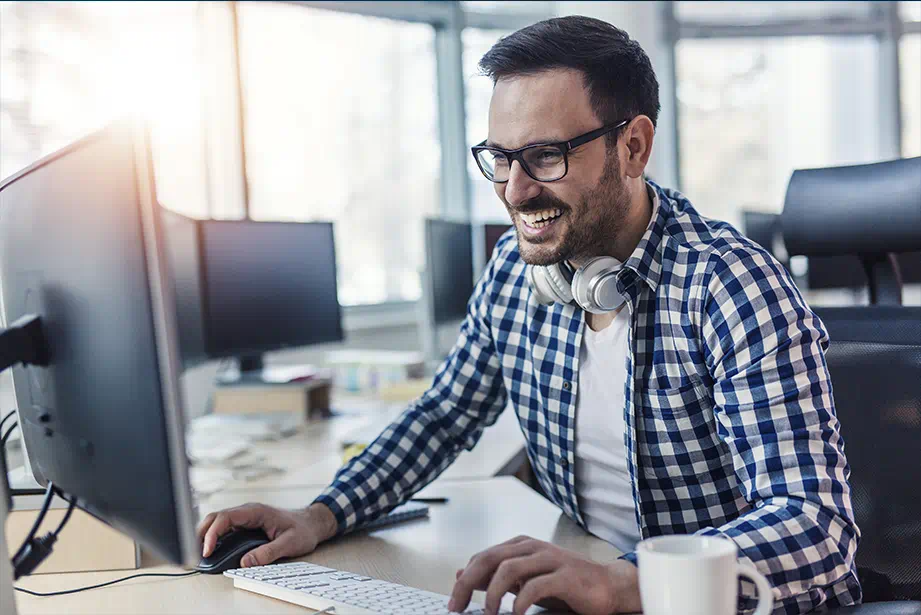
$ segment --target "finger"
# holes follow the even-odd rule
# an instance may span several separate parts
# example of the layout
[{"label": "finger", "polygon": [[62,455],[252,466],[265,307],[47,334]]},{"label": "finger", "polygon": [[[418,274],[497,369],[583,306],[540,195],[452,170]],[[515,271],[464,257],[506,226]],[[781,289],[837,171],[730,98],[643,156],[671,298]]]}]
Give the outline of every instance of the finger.
[{"label": "finger", "polygon": [[272,563],[281,558],[294,555],[294,530],[286,530],[274,540],[249,552],[242,559],[240,564],[244,567],[249,567],[267,565]]},{"label": "finger", "polygon": [[203,542],[203,557],[209,556],[212,552],[219,537],[234,527],[258,528],[262,527],[264,516],[264,508],[260,506],[246,505],[239,507],[219,512],[206,532]]},{"label": "finger", "polygon": [[540,543],[543,541],[538,541],[530,536],[524,535],[519,535],[515,537],[497,545],[496,546],[512,545],[517,544],[524,542],[530,541]]},{"label": "finger", "polygon": [[217,514],[218,513],[212,512],[207,515],[200,523],[197,529],[197,536],[200,541],[203,539],[205,534],[207,530],[213,522]]},{"label": "finger", "polygon": [[539,551],[533,555],[505,560],[497,568],[488,586],[486,595],[485,608],[487,614],[497,613],[503,597],[507,593],[521,587],[532,578],[551,572],[560,566],[561,562],[548,551]]},{"label": "finger", "polygon": [[513,615],[524,615],[529,608],[541,601],[550,598],[557,598],[565,603],[566,581],[559,572],[555,572],[534,577],[527,581],[518,593],[513,605]]},{"label": "finger", "polygon": [[448,609],[462,611],[468,605],[473,591],[478,589],[483,590],[487,588],[490,580],[499,564],[508,559],[530,555],[539,548],[542,543],[530,539],[514,542],[510,541],[491,548],[474,556],[455,583]]}]

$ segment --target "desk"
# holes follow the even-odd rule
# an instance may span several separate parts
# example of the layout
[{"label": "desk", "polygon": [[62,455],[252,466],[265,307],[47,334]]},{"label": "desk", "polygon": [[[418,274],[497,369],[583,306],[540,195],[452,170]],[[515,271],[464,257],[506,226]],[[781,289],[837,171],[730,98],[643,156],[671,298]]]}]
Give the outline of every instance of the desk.
[{"label": "desk", "polygon": [[[584,532],[555,506],[512,477],[469,482],[435,483],[425,490],[425,495],[450,497],[448,504],[431,506],[429,520],[418,520],[364,534],[358,533],[322,545],[304,560],[445,594],[452,590],[456,570],[463,567],[473,554],[523,533],[580,552],[600,562],[613,562],[620,554],[614,547]],[[176,579],[156,578],[140,579],[98,590],[61,597],[37,598],[16,592],[19,615],[48,614],[101,614],[148,613],[191,614],[270,613],[306,615],[312,612],[304,608],[232,588],[232,581],[222,576],[205,575]],[[203,512],[256,500],[280,507],[302,506],[320,492],[318,488],[226,492],[212,496]],[[98,583],[124,576],[124,572],[42,575],[20,579],[21,586],[38,591],[53,591]],[[144,571],[180,572],[178,568],[161,566]],[[482,593],[474,597],[482,603]]]},{"label": "desk", "polygon": [[[329,484],[342,464],[341,440],[355,430],[362,429],[382,419],[364,415],[352,416],[344,415],[309,423],[293,436],[275,442],[261,442],[253,446],[253,451],[265,456],[268,463],[283,468],[284,473],[260,478],[253,482],[234,480],[223,486],[223,490],[239,490],[325,486]],[[458,458],[438,480],[473,480],[513,474],[526,462],[525,442],[515,413],[507,409],[494,425],[486,429],[474,450],[462,452]]]}]

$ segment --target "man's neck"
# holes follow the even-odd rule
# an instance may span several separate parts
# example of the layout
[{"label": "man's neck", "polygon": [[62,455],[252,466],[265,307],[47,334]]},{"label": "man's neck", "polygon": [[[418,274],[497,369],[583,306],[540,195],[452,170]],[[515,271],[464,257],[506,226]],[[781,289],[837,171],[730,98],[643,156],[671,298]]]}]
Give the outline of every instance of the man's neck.
[{"label": "man's neck", "polygon": [[586,323],[594,332],[602,331],[611,325],[622,309],[624,309],[626,304],[622,304],[619,308],[611,312],[607,312],[600,314],[595,314],[586,312]]},{"label": "man's neck", "polygon": [[630,196],[630,205],[627,214],[624,227],[617,238],[617,244],[610,247],[611,255],[622,262],[626,262],[635,250],[646,231],[652,215],[653,206],[645,180],[639,177],[636,182],[631,185]]}]

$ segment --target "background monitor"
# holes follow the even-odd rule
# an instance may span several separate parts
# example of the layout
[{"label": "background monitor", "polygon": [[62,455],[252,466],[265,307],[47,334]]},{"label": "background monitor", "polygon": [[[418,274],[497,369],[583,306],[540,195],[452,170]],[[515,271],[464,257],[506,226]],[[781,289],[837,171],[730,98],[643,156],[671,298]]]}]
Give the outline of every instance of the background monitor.
[{"label": "background monitor", "polygon": [[426,274],[428,278],[428,285],[433,321],[437,325],[462,320],[466,314],[467,304],[473,292],[474,280],[472,232],[471,225],[437,219],[425,219]]},{"label": "background monitor", "polygon": [[258,356],[267,351],[343,340],[341,310],[337,293],[337,274],[332,223],[321,222],[306,223],[199,220],[202,282],[201,286],[206,353],[211,358]]},{"label": "background monitor", "polygon": [[138,540],[144,546],[170,562],[192,564],[200,558],[187,469],[182,410],[178,382],[179,357],[171,284],[167,275],[147,137],[128,124],[116,124],[42,160],[0,184],[0,289],[5,322],[10,323],[29,313],[41,316],[50,351],[50,367],[13,367],[13,380],[21,430],[34,476],[44,486],[51,480],[59,490],[77,499],[78,506]]},{"label": "background monitor", "polygon": [[205,343],[204,322],[202,299],[202,265],[199,242],[199,221],[166,209],[160,208],[171,274],[174,284],[174,295],[176,307],[177,323],[183,364],[187,368],[209,360]]},{"label": "background monitor", "polygon": [[762,212],[742,211],[745,236],[757,243],[770,253],[777,258],[777,254],[775,254],[775,243],[782,235],[780,215]]},{"label": "background monitor", "polygon": [[492,224],[485,224],[483,228],[484,234],[484,255],[483,264],[487,263],[491,257],[497,243],[503,234],[512,227],[512,224],[504,224],[494,223]]}]

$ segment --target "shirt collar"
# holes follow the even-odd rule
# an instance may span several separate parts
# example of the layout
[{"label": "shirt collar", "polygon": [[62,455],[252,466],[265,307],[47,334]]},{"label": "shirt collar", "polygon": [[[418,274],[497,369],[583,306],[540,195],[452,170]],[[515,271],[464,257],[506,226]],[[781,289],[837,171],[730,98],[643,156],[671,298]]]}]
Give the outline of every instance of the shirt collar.
[{"label": "shirt collar", "polygon": [[647,180],[647,189],[652,202],[652,215],[646,231],[624,266],[631,269],[655,291],[660,279],[662,268],[661,260],[665,225],[671,210],[669,200],[660,187],[651,181]]}]

